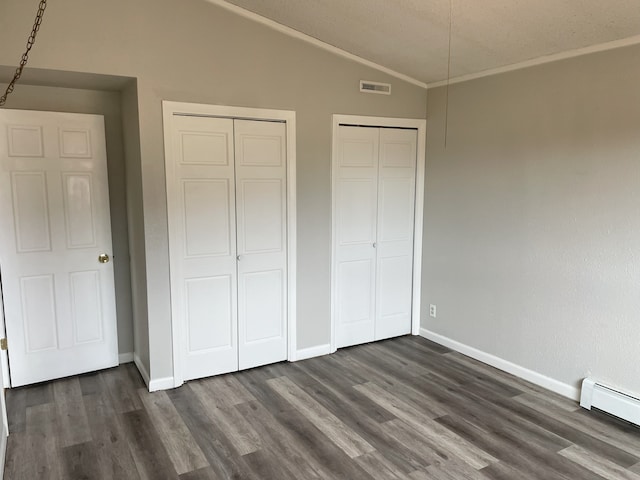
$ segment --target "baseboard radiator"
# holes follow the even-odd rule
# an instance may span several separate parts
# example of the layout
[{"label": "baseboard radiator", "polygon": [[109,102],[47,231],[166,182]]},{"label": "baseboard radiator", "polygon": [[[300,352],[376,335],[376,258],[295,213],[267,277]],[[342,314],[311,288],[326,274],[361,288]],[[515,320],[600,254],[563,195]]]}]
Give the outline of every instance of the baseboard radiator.
[{"label": "baseboard radiator", "polygon": [[636,425],[640,426],[640,399],[618,391],[614,389],[601,384],[589,378],[584,378],[582,385],[580,406],[589,410],[593,407],[632,423]]}]

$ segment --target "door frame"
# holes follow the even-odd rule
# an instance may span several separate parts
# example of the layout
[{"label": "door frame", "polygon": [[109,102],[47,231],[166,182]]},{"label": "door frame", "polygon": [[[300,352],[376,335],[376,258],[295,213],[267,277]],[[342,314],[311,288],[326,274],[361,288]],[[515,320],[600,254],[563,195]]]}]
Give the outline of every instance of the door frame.
[{"label": "door frame", "polygon": [[[296,209],[296,115],[295,111],[228,106],[168,101],[162,101],[165,162],[165,175],[167,165],[173,160],[171,120],[174,115],[216,117],[221,118],[285,122],[286,133],[287,163],[286,195],[287,205],[287,360],[296,361],[296,332],[297,328],[296,277],[297,266],[296,245],[297,218]],[[180,317],[172,300],[171,304],[174,387],[178,387],[184,383],[184,376],[182,368],[182,354],[184,342],[184,326],[179,322],[172,320]],[[175,270],[174,261],[170,256],[170,271]],[[169,231],[171,231],[171,218],[167,215]],[[168,178],[166,178],[166,188],[170,187]],[[171,244],[171,239],[169,234],[169,244]]]},{"label": "door frame", "polygon": [[426,151],[426,119],[414,119],[335,114],[332,117],[332,148],[331,171],[331,223],[331,318],[330,349],[331,353],[336,352],[336,320],[335,310],[337,302],[335,261],[336,255],[336,191],[337,171],[336,164],[338,156],[338,129],[340,125],[346,125],[372,127],[408,128],[417,130],[416,184],[415,190],[414,227],[412,303],[411,328],[411,335],[418,335],[420,330],[422,252]]}]

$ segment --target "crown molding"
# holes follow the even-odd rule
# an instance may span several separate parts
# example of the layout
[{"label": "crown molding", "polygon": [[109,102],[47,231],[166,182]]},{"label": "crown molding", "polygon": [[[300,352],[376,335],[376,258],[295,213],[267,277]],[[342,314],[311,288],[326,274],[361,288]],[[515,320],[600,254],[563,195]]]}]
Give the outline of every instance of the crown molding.
[{"label": "crown molding", "polygon": [[238,6],[229,3],[223,0],[206,0],[207,2],[223,8],[248,19],[258,22],[288,36],[301,40],[320,48],[342,57],[379,71],[422,88],[428,88],[426,83],[353,54],[301,32]]},{"label": "crown molding", "polygon": [[459,83],[490,76],[554,62],[590,54],[633,45],[640,44],[640,34],[622,39],[558,53],[539,57],[529,60],[466,75],[451,78],[449,81],[445,80],[430,83],[426,84],[428,89]]}]

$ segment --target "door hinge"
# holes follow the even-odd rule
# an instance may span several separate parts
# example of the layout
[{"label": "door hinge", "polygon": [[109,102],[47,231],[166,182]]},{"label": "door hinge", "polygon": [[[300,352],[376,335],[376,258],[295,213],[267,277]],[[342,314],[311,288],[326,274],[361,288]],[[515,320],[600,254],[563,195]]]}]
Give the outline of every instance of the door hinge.
[{"label": "door hinge", "polygon": [[0,338],[0,350],[8,350],[8,343],[6,338],[2,338],[1,340]]}]

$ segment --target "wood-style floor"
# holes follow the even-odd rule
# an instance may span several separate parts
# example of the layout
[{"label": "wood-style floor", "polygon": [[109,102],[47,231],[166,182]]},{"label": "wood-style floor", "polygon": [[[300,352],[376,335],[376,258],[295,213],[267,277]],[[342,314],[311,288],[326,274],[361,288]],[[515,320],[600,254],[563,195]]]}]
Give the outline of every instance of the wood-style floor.
[{"label": "wood-style floor", "polygon": [[10,433],[4,479],[239,479],[399,479],[420,480],[497,479],[640,480],[640,429],[601,413],[582,410],[577,404],[418,337],[406,337],[342,350],[335,354],[292,364],[284,363],[188,383],[179,389],[149,394],[132,363],[105,371],[7,391]]}]

